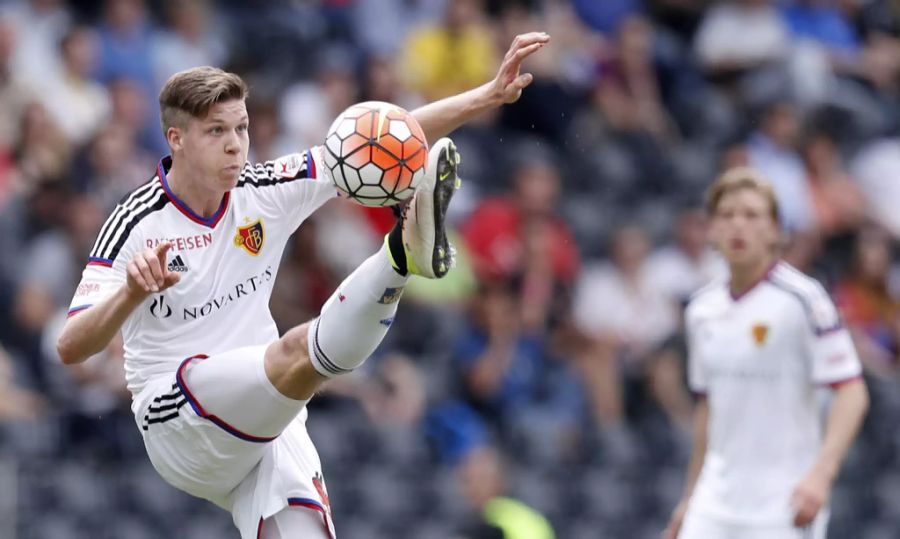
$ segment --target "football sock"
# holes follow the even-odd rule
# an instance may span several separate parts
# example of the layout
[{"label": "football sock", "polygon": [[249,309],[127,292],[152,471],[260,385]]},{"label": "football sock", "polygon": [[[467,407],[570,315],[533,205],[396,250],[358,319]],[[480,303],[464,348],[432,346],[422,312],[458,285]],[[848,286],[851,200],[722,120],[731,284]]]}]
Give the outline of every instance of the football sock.
[{"label": "football sock", "polygon": [[402,232],[402,210],[399,205],[391,207],[397,219],[396,223],[388,234],[386,242],[393,269],[401,276],[408,276],[408,270],[405,249],[403,245]]},{"label": "football sock", "polygon": [[310,359],[315,369],[324,376],[329,377],[349,372],[361,365],[374,351],[384,337],[392,323],[403,288],[409,278],[401,275],[391,267],[386,244],[374,255],[362,263],[338,288],[324,305],[318,318],[311,324],[308,338]]}]

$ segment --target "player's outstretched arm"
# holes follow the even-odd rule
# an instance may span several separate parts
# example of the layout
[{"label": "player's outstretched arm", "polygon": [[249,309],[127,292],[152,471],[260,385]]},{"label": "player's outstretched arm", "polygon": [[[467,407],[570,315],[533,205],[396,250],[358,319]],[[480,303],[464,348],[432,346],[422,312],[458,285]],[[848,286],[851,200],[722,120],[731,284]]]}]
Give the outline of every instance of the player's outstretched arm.
[{"label": "player's outstretched arm", "polygon": [[825,437],[817,459],[813,467],[795,488],[791,500],[795,515],[794,524],[799,527],[806,526],[814,520],[818,512],[828,500],[832,485],[839,471],[844,458],[859,430],[869,407],[868,391],[862,377],[842,385],[836,389],[826,425]]},{"label": "player's outstretched arm", "polygon": [[693,422],[693,447],[687,473],[686,481],[682,498],[672,513],[669,524],[663,534],[663,539],[676,539],[684,519],[690,498],[692,494],[701,470],[705,458],[707,443],[707,432],[709,413],[708,402],[705,396],[696,403]]},{"label": "player's outstretched arm", "polygon": [[486,84],[465,92],[428,104],[411,112],[420,124],[429,143],[434,142],[484,112],[519,99],[524,88],[532,82],[533,76],[529,73],[520,73],[521,64],[523,60],[543,47],[551,39],[548,34],[541,32],[534,32],[519,35],[515,38],[503,60],[495,78]]},{"label": "player's outstretched arm", "polygon": [[163,242],[153,248],[149,248],[137,255],[128,263],[126,283],[108,298],[68,319],[57,342],[57,349],[62,362],[66,364],[80,363],[104,349],[114,337],[133,310],[143,302],[149,294],[167,289],[178,282],[180,276],[176,273],[168,271],[165,264],[166,253],[171,247],[171,243]]}]

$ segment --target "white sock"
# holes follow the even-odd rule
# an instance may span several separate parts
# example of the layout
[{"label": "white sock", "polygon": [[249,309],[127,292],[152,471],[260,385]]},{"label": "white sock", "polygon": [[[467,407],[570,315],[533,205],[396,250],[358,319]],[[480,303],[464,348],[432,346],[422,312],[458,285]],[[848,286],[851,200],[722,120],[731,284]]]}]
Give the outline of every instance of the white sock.
[{"label": "white sock", "polygon": [[324,305],[318,318],[312,322],[309,332],[309,355],[314,368],[324,376],[329,377],[350,372],[364,362],[374,351],[383,339],[393,321],[401,294],[408,278],[400,275],[391,267],[386,247],[382,247],[377,253],[362,263],[338,288]]}]

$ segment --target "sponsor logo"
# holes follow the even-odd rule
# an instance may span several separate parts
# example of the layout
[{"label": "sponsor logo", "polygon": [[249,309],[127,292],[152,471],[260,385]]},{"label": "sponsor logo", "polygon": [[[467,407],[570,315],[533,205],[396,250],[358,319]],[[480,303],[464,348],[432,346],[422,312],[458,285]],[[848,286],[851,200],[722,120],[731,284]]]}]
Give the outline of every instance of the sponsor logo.
[{"label": "sponsor logo", "polygon": [[155,247],[165,240],[172,244],[174,250],[180,251],[200,249],[207,247],[212,244],[213,241],[211,232],[206,234],[180,237],[146,239],[146,245],[149,249]]},{"label": "sponsor logo", "polygon": [[99,292],[101,284],[97,283],[88,282],[79,284],[76,290],[75,295],[76,297],[83,296]]},{"label": "sponsor logo", "polygon": [[383,319],[379,321],[380,324],[389,327],[391,326],[395,318],[391,317],[389,318]]},{"label": "sponsor logo", "polygon": [[[236,236],[234,238],[234,244],[238,247],[240,247],[253,256],[257,256],[262,248],[264,241],[264,228],[261,220],[257,219],[255,222],[238,227]],[[249,223],[250,219],[245,217],[245,222]]]},{"label": "sponsor logo", "polygon": [[751,334],[754,341],[757,346],[763,346],[765,343],[769,333],[769,326],[765,324],[761,323],[757,323],[752,326],[751,330]]},{"label": "sponsor logo", "polygon": [[378,302],[378,303],[383,304],[390,304],[394,303],[398,301],[402,295],[403,287],[387,287]]},{"label": "sponsor logo", "polygon": [[183,308],[182,313],[183,320],[195,320],[204,318],[216,312],[220,311],[245,297],[253,294],[263,288],[263,285],[272,281],[274,276],[271,267],[267,267],[262,274],[252,276],[236,284],[202,304]]},{"label": "sponsor logo", "polygon": [[151,304],[150,309],[151,315],[157,318],[168,318],[172,316],[173,312],[172,308],[165,303],[165,295],[159,295]]},{"label": "sponsor logo", "polygon": [[346,296],[339,292],[338,293],[338,297],[340,302],[341,302],[345,301],[346,297]]},{"label": "sponsor logo", "polygon": [[303,158],[301,154],[297,153],[287,155],[277,158],[274,163],[273,172],[275,177],[279,179],[295,179],[298,175],[303,165]]},{"label": "sponsor logo", "polygon": [[182,255],[176,255],[169,263],[167,266],[168,270],[174,272],[187,272],[189,268],[185,264],[181,256]]}]

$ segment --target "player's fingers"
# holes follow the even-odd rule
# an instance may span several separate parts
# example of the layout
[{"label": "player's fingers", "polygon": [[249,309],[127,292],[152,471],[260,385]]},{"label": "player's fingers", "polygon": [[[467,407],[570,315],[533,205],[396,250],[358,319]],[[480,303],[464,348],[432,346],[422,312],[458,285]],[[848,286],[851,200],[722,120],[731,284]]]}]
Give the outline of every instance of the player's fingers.
[{"label": "player's fingers", "polygon": [[510,82],[509,88],[516,91],[521,91],[530,84],[533,80],[533,75],[529,73],[525,73],[520,75],[511,83]]},{"label": "player's fingers", "polygon": [[163,285],[161,289],[163,290],[168,288],[178,283],[181,277],[178,273],[172,272],[168,272],[165,276]]},{"label": "player's fingers", "polygon": [[145,256],[145,261],[148,265],[153,282],[159,287],[163,286],[166,272],[164,260],[161,264],[159,259],[155,255]]},{"label": "player's fingers", "polygon": [[134,259],[134,263],[141,277],[148,287],[147,291],[158,292],[158,286],[146,258],[143,256],[139,256]]},{"label": "player's fingers", "polygon": [[549,42],[550,38],[549,34],[542,32],[529,32],[529,33],[517,35],[513,41],[507,54],[510,55],[514,54],[520,48],[531,46],[532,44],[539,43],[544,44]]},{"label": "player's fingers", "polygon": [[172,243],[168,241],[163,241],[158,244],[153,250],[156,257],[164,267],[166,259],[166,253],[172,248]]},{"label": "player's fingers", "polygon": [[539,42],[519,49],[515,52],[513,56],[513,60],[517,62],[521,62],[525,58],[540,49],[545,45]]},{"label": "player's fingers", "polygon": [[145,292],[149,293],[151,290],[149,283],[147,283],[140,270],[136,261],[131,261],[127,267],[128,274],[137,285],[140,288]]}]

